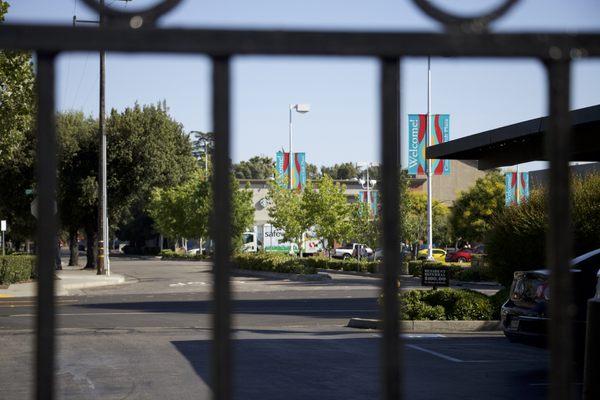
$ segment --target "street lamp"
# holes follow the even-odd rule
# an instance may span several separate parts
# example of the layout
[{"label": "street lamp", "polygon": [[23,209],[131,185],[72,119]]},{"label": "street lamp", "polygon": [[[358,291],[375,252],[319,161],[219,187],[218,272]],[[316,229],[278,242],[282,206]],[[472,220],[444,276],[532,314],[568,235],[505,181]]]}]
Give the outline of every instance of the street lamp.
[{"label": "street lamp", "polygon": [[372,188],[376,185],[377,181],[369,179],[369,169],[373,167],[378,167],[380,163],[372,162],[358,162],[356,167],[362,167],[366,168],[366,180],[361,178],[358,181],[361,185],[367,192],[367,203],[370,211],[371,207],[371,199],[370,192]]},{"label": "street lamp", "polygon": [[293,137],[292,116],[292,111],[294,110],[299,113],[304,114],[310,111],[310,104],[290,104],[289,107],[289,160],[288,164],[289,174],[289,189],[293,189],[293,172],[292,167],[294,158],[293,157],[293,146],[292,141]]}]

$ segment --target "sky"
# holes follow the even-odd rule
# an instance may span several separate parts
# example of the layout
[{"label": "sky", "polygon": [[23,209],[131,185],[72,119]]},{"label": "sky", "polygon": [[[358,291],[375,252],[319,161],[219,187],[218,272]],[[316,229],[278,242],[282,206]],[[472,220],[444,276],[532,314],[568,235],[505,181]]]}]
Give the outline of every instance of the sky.
[{"label": "sky", "polygon": [[[276,151],[288,148],[288,104],[309,103],[312,110],[306,114],[294,114],[294,151],[304,151],[308,162],[319,165],[331,165],[337,162],[379,161],[379,104],[377,91],[379,76],[377,60],[367,58],[300,57],[234,57],[232,67],[232,152],[234,163],[258,155],[274,156]],[[465,59],[432,58],[432,113],[451,114],[450,139],[461,137],[547,114],[546,75],[541,63],[533,60]],[[183,0],[181,5],[159,22],[163,26],[275,29],[309,29],[371,31],[440,31],[440,27],[408,0],[314,0],[292,1],[270,0],[223,0],[215,1]],[[210,64],[204,56],[131,55],[107,53],[107,108],[123,109],[136,103],[147,104],[165,100],[174,119],[182,123],[186,131],[210,131],[212,127],[210,116]],[[496,32],[541,31],[564,32],[600,31],[600,0],[523,0],[491,28]],[[63,53],[58,60],[57,102],[59,110],[81,110],[87,114],[98,115],[98,53]],[[73,14],[79,19],[95,19],[95,15],[79,0],[9,0],[11,6],[5,20],[9,23],[27,23],[72,24]],[[406,143],[406,114],[425,113],[427,105],[427,62],[425,58],[405,58],[401,66],[402,144]],[[580,60],[573,63],[571,109],[600,104],[600,60]],[[472,14],[500,4],[501,0],[433,0],[435,4],[457,13]],[[107,0],[115,8],[138,8],[157,3],[157,0],[133,0],[129,3]],[[523,170],[539,169],[543,163],[532,163],[522,166]],[[403,147],[403,165],[406,161],[406,151]]]}]

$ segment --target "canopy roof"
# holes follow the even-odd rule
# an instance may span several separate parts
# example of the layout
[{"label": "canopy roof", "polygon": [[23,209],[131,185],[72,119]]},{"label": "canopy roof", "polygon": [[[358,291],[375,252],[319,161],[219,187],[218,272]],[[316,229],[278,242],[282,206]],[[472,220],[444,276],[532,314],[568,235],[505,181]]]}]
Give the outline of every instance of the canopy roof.
[{"label": "canopy roof", "polygon": [[[532,161],[547,160],[545,156],[545,136],[549,121],[549,117],[542,117],[490,130],[426,148],[426,158],[438,159],[477,160],[477,168],[481,170],[513,165]],[[593,106],[571,111],[570,115],[572,123],[570,161],[600,161],[600,105]]]}]

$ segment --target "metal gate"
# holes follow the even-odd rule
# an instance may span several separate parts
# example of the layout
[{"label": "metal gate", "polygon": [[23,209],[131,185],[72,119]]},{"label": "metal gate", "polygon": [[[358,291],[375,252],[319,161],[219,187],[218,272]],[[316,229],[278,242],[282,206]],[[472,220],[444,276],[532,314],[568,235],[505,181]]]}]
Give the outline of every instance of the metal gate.
[{"label": "metal gate", "polygon": [[161,29],[154,24],[160,17],[178,5],[181,0],[166,0],[145,11],[123,12],[99,5],[95,0],[82,0],[105,17],[105,25],[99,28],[4,24],[0,26],[0,49],[35,51],[37,55],[37,140],[39,207],[38,248],[39,279],[36,330],[36,395],[38,399],[54,399],[55,341],[55,312],[53,266],[57,220],[53,210],[56,190],[55,73],[56,56],[63,51],[97,51],[206,54],[212,58],[213,129],[216,134],[213,184],[215,214],[220,221],[212,225],[215,244],[212,385],[215,399],[231,399],[232,392],[230,253],[231,189],[228,174],[230,167],[230,64],[232,56],[241,55],[363,56],[379,58],[380,68],[382,191],[383,233],[382,242],[385,255],[383,285],[384,301],[383,312],[384,328],[381,344],[382,399],[399,399],[402,395],[401,365],[402,358],[398,318],[397,285],[399,258],[398,191],[400,143],[399,138],[400,82],[400,63],[403,56],[491,57],[537,59],[545,65],[548,79],[550,125],[548,131],[546,149],[550,165],[548,263],[552,270],[550,392],[551,399],[567,399],[572,398],[571,343],[561,338],[570,337],[568,304],[571,297],[569,279],[569,250],[571,241],[569,203],[569,102],[571,61],[578,57],[600,57],[600,34],[546,34],[542,33],[494,34],[487,29],[490,23],[507,12],[519,0],[508,0],[487,14],[469,18],[450,15],[431,5],[428,0],[412,0],[420,9],[443,25],[444,33],[393,33],[191,29]]}]

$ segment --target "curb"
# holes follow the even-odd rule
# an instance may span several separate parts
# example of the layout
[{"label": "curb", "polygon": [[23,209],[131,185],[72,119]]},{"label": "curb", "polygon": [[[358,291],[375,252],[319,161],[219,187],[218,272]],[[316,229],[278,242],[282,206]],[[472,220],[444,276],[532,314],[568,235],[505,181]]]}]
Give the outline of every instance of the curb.
[{"label": "curb", "polygon": [[265,271],[260,271],[239,269],[235,269],[231,271],[235,274],[249,276],[253,276],[269,278],[280,279],[288,279],[292,281],[323,281],[333,279],[329,275],[324,273],[310,274],[294,274],[273,272]]},{"label": "curb", "polygon": [[[402,332],[427,333],[450,333],[473,332],[487,332],[502,331],[501,322],[497,320],[485,321],[445,321],[415,320],[413,321],[400,321],[400,329]],[[367,329],[382,329],[382,321],[375,319],[351,318],[347,326],[352,328]]]}]

